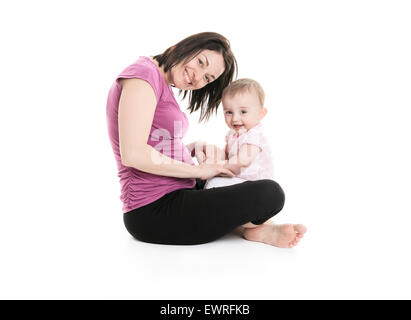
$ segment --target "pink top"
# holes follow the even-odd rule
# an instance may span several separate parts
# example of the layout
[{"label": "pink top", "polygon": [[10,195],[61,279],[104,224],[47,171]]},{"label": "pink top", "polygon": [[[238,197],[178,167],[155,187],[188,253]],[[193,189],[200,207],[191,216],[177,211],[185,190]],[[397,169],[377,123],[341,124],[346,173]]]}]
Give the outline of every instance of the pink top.
[{"label": "pink top", "polygon": [[117,165],[121,188],[121,199],[123,203],[123,209],[124,213],[148,204],[175,190],[194,187],[196,180],[191,178],[179,178],[163,176],[147,173],[131,167],[124,166],[121,162],[118,127],[118,113],[119,101],[122,89],[118,81],[121,78],[138,78],[147,81],[153,89],[155,94],[157,103],[149,137],[146,143],[168,157],[190,164],[195,165],[189,153],[182,140],[189,126],[187,116],[180,108],[171,89],[167,84],[155,63],[148,57],[141,56],[136,62],[129,66],[119,75],[109,91],[106,110],[109,136]]},{"label": "pink top", "polygon": [[225,138],[227,145],[228,143],[229,158],[237,155],[242,145],[247,144],[255,145],[261,148],[262,150],[248,167],[242,168],[240,173],[236,177],[248,180],[273,179],[273,164],[270,147],[265,138],[263,128],[261,124],[258,124],[244,133],[238,134],[234,129],[230,129]]}]

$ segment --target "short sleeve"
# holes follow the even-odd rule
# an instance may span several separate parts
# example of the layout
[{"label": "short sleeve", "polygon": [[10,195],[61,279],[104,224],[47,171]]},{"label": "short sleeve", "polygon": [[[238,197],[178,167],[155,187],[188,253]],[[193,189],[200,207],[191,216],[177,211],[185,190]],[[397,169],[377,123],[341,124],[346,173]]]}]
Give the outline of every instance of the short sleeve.
[{"label": "short sleeve", "polygon": [[262,149],[264,149],[264,137],[261,131],[258,129],[252,130],[255,128],[253,128],[246,133],[240,136],[239,141],[239,147],[240,149],[243,144],[248,144],[255,145],[261,148]]},{"label": "short sleeve", "polygon": [[154,91],[156,96],[156,100],[159,101],[161,97],[162,88],[161,85],[160,73],[156,70],[156,66],[150,62],[140,58],[140,59],[128,67],[120,73],[116,80],[118,84],[118,79],[124,79],[124,78],[128,79],[135,78],[141,79],[146,81],[150,84]]}]

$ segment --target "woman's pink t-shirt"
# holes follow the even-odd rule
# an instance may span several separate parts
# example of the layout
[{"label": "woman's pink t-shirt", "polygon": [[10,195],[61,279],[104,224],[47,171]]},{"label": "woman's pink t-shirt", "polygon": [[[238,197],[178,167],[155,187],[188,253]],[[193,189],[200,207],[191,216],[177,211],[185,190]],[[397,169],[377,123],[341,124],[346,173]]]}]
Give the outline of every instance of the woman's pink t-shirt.
[{"label": "woman's pink t-shirt", "polygon": [[126,68],[117,78],[110,89],[107,102],[107,119],[109,136],[117,165],[121,188],[121,199],[123,203],[123,212],[125,213],[148,204],[175,190],[194,187],[196,180],[191,178],[179,178],[163,176],[147,173],[131,167],[124,166],[121,161],[118,127],[118,108],[122,88],[118,81],[122,78],[138,78],[147,81],[153,89],[156,97],[157,104],[147,144],[168,157],[190,164],[195,165],[188,150],[181,141],[189,127],[187,116],[180,108],[171,89],[167,84],[155,63],[148,57],[142,56],[134,63]]}]

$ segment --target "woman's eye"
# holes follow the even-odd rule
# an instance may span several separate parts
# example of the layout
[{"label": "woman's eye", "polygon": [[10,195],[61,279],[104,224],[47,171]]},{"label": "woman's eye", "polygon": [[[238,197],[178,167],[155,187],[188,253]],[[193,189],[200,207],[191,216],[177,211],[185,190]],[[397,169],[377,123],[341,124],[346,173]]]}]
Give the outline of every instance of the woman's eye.
[{"label": "woman's eye", "polygon": [[203,63],[201,59],[200,60],[199,58],[199,63],[202,67]]},{"label": "woman's eye", "polygon": [[242,114],[246,114],[247,112],[246,111],[242,111]]},{"label": "woman's eye", "polygon": [[208,84],[210,81],[209,79],[206,75],[205,78]]}]

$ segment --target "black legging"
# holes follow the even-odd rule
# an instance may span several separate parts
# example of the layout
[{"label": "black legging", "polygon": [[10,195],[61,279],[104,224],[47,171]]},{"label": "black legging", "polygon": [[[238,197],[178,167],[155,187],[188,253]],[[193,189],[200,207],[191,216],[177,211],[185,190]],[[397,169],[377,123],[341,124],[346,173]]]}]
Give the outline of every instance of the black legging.
[{"label": "black legging", "polygon": [[203,189],[205,181],[197,179],[197,185],[192,189],[180,189],[169,193],[149,204],[131,211],[124,214],[124,223],[129,233],[138,240],[151,243],[178,245],[190,245],[206,243],[215,240],[232,231],[237,227],[246,223],[262,224],[283,209],[285,194],[279,184],[272,180],[248,181],[230,186],[208,189]]}]

